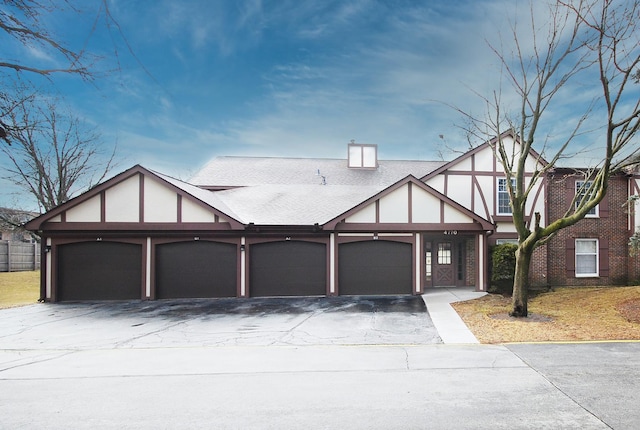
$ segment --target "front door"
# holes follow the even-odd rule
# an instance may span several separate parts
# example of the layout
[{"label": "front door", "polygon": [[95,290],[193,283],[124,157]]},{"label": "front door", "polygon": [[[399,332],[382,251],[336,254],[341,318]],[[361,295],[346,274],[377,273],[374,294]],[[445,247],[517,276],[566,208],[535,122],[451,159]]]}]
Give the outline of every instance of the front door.
[{"label": "front door", "polygon": [[451,286],[464,285],[465,256],[464,255],[464,241],[460,240],[451,240],[448,238],[434,238],[434,240],[426,240],[425,243],[426,286]]},{"label": "front door", "polygon": [[453,242],[449,241],[438,242],[435,243],[434,251],[435,253],[433,260],[433,268],[434,286],[454,286],[456,283],[455,275],[454,252]]}]

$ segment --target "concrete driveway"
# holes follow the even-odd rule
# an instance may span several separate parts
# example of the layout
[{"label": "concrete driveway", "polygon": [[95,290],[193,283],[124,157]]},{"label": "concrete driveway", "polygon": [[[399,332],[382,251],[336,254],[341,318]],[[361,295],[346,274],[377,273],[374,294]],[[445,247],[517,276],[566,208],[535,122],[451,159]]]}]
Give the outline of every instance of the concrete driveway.
[{"label": "concrete driveway", "polygon": [[420,296],[391,297],[282,298],[257,299],[173,300],[166,301],[57,304],[43,304],[4,310],[0,315],[0,338],[4,349],[58,349],[188,347],[226,346],[331,345],[421,344],[442,343]]},{"label": "concrete driveway", "polygon": [[[187,301],[97,304],[42,304],[0,311],[0,428],[161,429],[201,428],[232,429],[331,429],[338,428],[361,429],[484,429],[640,429],[640,343],[501,345],[455,344],[441,343],[420,300],[411,297],[395,299],[325,300]],[[429,306],[444,314],[443,299],[439,298]],[[442,325],[451,315],[438,317]]]}]

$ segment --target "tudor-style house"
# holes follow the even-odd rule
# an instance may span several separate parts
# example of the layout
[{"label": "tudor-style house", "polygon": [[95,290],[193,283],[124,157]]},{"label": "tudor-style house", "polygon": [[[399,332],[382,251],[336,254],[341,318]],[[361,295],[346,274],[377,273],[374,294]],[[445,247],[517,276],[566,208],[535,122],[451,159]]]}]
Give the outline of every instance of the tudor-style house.
[{"label": "tudor-style house", "polygon": [[[489,246],[516,240],[504,175],[488,142],[449,162],[379,160],[376,145],[349,143],[346,159],[216,157],[187,183],[137,165],[29,222],[27,228],[40,234],[43,242],[41,295],[46,301],[233,297],[421,294],[427,289],[442,286],[470,286],[482,292],[488,288]],[[640,258],[629,256],[627,242],[640,223],[639,213],[624,206],[629,196],[640,192],[640,177],[636,172],[612,178],[607,197],[585,220],[563,231],[535,253],[531,275],[532,285],[615,285],[636,282],[640,277]],[[527,207],[529,220],[539,213],[542,225],[564,212],[585,179],[577,170],[557,168],[537,184]],[[536,154],[525,168],[528,178],[546,162]],[[500,138],[517,146],[517,138],[507,133]]]}]

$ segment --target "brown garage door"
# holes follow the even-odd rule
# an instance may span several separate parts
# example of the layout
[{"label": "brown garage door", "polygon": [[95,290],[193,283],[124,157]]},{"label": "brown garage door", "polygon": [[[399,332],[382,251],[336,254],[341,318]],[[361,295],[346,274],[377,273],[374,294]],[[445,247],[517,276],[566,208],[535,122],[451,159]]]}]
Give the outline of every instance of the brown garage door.
[{"label": "brown garage door", "polygon": [[326,274],[327,270],[326,259],[326,244],[298,241],[284,241],[255,244],[250,246],[250,295],[254,297],[277,296],[313,296],[326,295]]},{"label": "brown garage door", "polygon": [[340,295],[379,295],[412,294],[412,244],[377,240],[375,241],[366,241],[339,244],[339,260],[338,287]]},{"label": "brown garage door", "polygon": [[179,242],[156,245],[156,298],[162,299],[175,298],[200,298],[223,297],[237,297],[237,246],[233,244],[207,241],[202,241]]},{"label": "brown garage door", "polygon": [[117,300],[140,299],[142,294],[142,245],[103,241],[66,244],[58,247],[57,282],[57,300],[63,301],[78,300]]}]

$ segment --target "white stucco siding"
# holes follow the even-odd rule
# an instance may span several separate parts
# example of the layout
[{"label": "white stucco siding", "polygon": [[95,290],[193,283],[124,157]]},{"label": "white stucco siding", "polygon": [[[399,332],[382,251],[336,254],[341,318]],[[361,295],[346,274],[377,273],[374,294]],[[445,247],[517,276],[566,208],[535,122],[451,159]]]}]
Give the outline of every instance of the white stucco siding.
[{"label": "white stucco siding", "polygon": [[475,154],[475,170],[481,172],[494,172],[494,155],[492,150],[490,147],[486,147],[486,148],[482,150]]},{"label": "white stucco siding", "polygon": [[547,221],[546,216],[545,203],[546,199],[544,186],[541,182],[537,182],[535,190],[534,188],[531,193],[527,203],[527,214],[533,216],[536,212],[541,214],[540,226],[546,226]]},{"label": "white stucco siding", "polygon": [[511,222],[500,222],[496,223],[497,227],[496,228],[496,232],[501,233],[514,233],[517,237],[517,231],[515,228],[514,224]]},{"label": "white stucco siding", "polygon": [[539,165],[539,164],[533,156],[529,156],[531,157],[528,157],[525,163],[525,171],[528,172],[533,172],[537,170]]},{"label": "white stucco siding", "polygon": [[494,202],[495,185],[494,178],[489,176],[478,176],[476,179],[478,186],[475,188],[476,196],[474,203],[474,212],[479,214],[487,219],[491,219],[491,217],[494,213],[495,209]]},{"label": "white stucco siding", "polygon": [[[521,152],[521,145],[514,140],[510,137],[506,137],[502,139],[502,145],[504,149],[504,152],[510,161],[512,165],[516,166],[516,161],[519,157]],[[496,161],[498,166],[496,168],[499,172],[504,170],[501,164],[501,158],[497,157]]]},{"label": "white stucco siding", "polygon": [[215,222],[215,214],[211,211],[195,203],[190,200],[182,198],[182,222]]},{"label": "white stucco siding", "polygon": [[346,218],[345,222],[350,223],[372,223],[376,222],[376,210],[375,205],[376,204],[372,203],[354,214],[353,214]]},{"label": "white stucco siding", "polygon": [[[522,148],[522,145],[509,137],[503,140],[503,144],[507,155],[515,165],[517,160],[520,156]],[[525,161],[525,172],[533,172],[542,168],[541,163],[535,158],[534,154],[530,154]],[[496,168],[499,173],[503,171],[499,157],[497,160],[497,166]]]},{"label": "white stucco siding", "polygon": [[61,222],[62,220],[62,219],[61,215],[57,215],[48,220],[48,222]]},{"label": "white stucco siding", "polygon": [[473,190],[472,183],[472,176],[463,175],[451,175],[448,179],[449,182],[447,186],[447,196],[468,209],[471,209],[471,199]]},{"label": "white stucco siding", "polygon": [[405,223],[409,221],[408,210],[408,204],[409,200],[408,195],[408,185],[407,185],[381,198],[379,204],[379,215],[381,223]]},{"label": "white stucco siding", "polygon": [[440,223],[440,200],[436,197],[421,188],[415,187],[413,188],[412,203],[412,221],[415,223]]},{"label": "white stucco siding", "polygon": [[472,169],[472,164],[471,159],[470,157],[466,157],[461,160],[457,163],[454,164],[450,166],[448,170],[451,171],[471,171]]},{"label": "white stucco siding", "polygon": [[476,186],[474,186],[473,191],[474,196],[472,208],[471,206],[470,209],[477,214],[486,219],[491,219],[491,214],[485,207],[484,201],[485,197],[484,193]]},{"label": "white stucco siding", "polygon": [[105,218],[106,222],[139,222],[139,176],[135,175],[123,181],[106,190],[105,202]]},{"label": "white stucco siding", "polygon": [[67,210],[65,215],[67,222],[100,222],[101,206],[100,196],[97,195],[82,203]]},{"label": "white stucco siding", "polygon": [[443,194],[444,194],[444,185],[445,179],[444,175],[438,175],[432,178],[431,178],[425,182],[428,185],[439,192]]},{"label": "white stucco siding", "polygon": [[144,196],[144,222],[177,222],[177,196],[176,192],[170,189],[165,185],[156,180],[149,177],[145,177]]},{"label": "white stucco siding", "polygon": [[467,215],[461,212],[457,209],[449,205],[444,205],[444,223],[473,223],[473,219]]},{"label": "white stucco siding", "polygon": [[67,222],[100,222],[101,205],[100,196],[98,195],[86,201],[71,208],[66,211],[65,216]]}]

